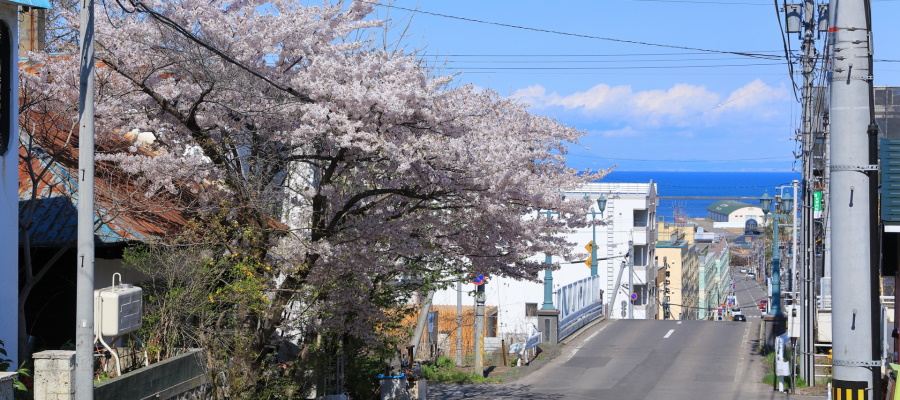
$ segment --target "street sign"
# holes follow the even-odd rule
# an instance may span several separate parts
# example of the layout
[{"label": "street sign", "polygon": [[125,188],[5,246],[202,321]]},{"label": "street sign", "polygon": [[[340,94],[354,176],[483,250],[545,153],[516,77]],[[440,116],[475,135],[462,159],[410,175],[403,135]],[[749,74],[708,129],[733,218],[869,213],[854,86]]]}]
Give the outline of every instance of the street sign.
[{"label": "street sign", "polygon": [[585,266],[591,267],[592,262],[593,246],[593,241],[590,241],[585,247],[585,248],[589,253],[588,258],[583,262],[587,265]]},{"label": "street sign", "polygon": [[481,285],[485,283],[485,278],[483,274],[477,273],[473,275],[473,282],[477,287],[477,285]]},{"label": "street sign", "polygon": [[823,193],[820,191],[813,191],[813,217],[817,219],[822,217],[824,201],[823,197]]},{"label": "street sign", "polygon": [[632,301],[636,301],[638,298],[638,294],[636,293],[632,293],[631,296],[630,295]]}]

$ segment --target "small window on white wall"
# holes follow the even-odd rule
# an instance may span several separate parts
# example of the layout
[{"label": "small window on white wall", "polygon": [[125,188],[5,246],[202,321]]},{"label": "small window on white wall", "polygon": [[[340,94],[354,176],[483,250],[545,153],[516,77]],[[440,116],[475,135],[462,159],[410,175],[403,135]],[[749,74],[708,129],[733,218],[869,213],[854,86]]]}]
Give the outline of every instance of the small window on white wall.
[{"label": "small window on white wall", "polygon": [[525,315],[526,317],[530,317],[537,316],[537,303],[526,303],[525,306]]}]

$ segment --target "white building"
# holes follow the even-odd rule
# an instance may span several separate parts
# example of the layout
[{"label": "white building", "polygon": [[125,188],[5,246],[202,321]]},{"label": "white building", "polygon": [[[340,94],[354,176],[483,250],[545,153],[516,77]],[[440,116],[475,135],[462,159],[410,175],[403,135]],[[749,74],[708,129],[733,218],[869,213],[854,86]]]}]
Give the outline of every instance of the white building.
[{"label": "white building", "polygon": [[[655,319],[658,308],[656,301],[656,278],[657,269],[655,261],[656,224],[656,207],[658,203],[656,183],[591,183],[580,189],[564,193],[568,199],[583,199],[586,195],[593,201],[602,195],[608,200],[602,217],[594,204],[595,217],[588,213],[585,218],[603,219],[607,225],[595,227],[598,247],[598,274],[605,279],[603,300],[606,305],[610,302],[623,261],[634,261],[632,281],[637,299],[634,303],[634,319]],[[523,282],[507,278],[494,277],[486,284],[486,306],[496,306],[497,335],[510,343],[521,341],[535,330],[537,312],[543,304],[544,288],[542,283]],[[590,267],[582,260],[559,260],[554,256],[552,261],[561,263],[561,269],[552,272],[554,290],[590,276]],[[623,302],[627,303],[630,293],[627,288],[629,283],[627,269],[622,275],[616,301],[607,312],[611,318],[622,318]],[[594,232],[590,226],[578,230],[568,239],[576,244],[579,253],[589,253],[585,248],[592,239]],[[455,305],[457,301],[456,287],[435,293],[433,305]],[[466,282],[463,286],[463,306],[471,308],[474,304],[474,284]],[[624,257],[629,251],[629,242],[633,244],[634,258]],[[543,261],[546,255],[540,254],[533,257]],[[541,272],[537,278],[543,279],[545,273]],[[488,314],[489,321],[494,317]]]}]

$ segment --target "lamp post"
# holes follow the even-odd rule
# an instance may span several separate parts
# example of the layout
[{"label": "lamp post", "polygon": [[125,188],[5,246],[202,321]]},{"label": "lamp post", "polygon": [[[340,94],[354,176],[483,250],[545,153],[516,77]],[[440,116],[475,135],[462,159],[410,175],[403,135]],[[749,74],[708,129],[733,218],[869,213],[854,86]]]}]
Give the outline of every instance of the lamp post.
[{"label": "lamp post", "polygon": [[[778,230],[781,213],[787,213],[791,211],[793,207],[793,198],[789,192],[782,196],[776,196],[776,210],[772,216],[774,224],[773,229],[772,280],[772,298],[769,315],[783,317],[781,306],[781,292],[779,238]],[[772,199],[767,192],[758,200],[767,220],[772,202]]]},{"label": "lamp post", "polygon": [[[554,310],[552,298],[552,283],[553,281],[551,268],[552,264],[552,257],[550,253],[546,253],[546,260],[547,268],[545,269],[544,280],[544,301],[541,310]],[[538,211],[538,215],[546,215],[549,220],[554,215],[558,215],[558,212],[548,210],[546,211]]]},{"label": "lamp post", "polygon": [[[597,248],[598,250],[596,235],[596,226],[595,223],[592,227],[591,258],[590,266],[591,270],[590,276],[596,276],[598,273],[598,263]],[[607,198],[601,194],[599,198],[596,201],[598,210],[602,220],[607,201]],[[598,213],[595,211],[591,210],[590,213],[592,217],[592,221],[595,221],[595,218]],[[589,195],[585,195],[585,199],[589,199]]]}]

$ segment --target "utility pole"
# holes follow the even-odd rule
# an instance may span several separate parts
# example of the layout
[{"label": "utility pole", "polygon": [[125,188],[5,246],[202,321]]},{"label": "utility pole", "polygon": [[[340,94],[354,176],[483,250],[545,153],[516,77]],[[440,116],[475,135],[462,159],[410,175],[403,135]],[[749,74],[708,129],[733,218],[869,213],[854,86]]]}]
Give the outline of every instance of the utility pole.
[{"label": "utility pole", "polygon": [[630,296],[634,293],[633,277],[634,269],[634,254],[633,241],[630,240],[628,243],[629,248],[627,253],[631,256],[628,259],[628,278],[629,292],[628,313],[629,319],[634,319],[634,300],[632,300]]},{"label": "utility pole", "polygon": [[456,355],[456,366],[462,366],[463,361],[462,338],[462,282],[461,280],[457,282],[457,315],[456,319],[457,325],[457,338],[456,344],[457,348]]},{"label": "utility pole", "polygon": [[474,371],[476,374],[483,375],[484,369],[482,353],[483,353],[482,343],[484,334],[484,316],[485,294],[485,287],[486,283],[477,286],[475,299],[476,303],[474,327]]},{"label": "utility pole", "polygon": [[77,219],[77,244],[78,254],[76,270],[76,310],[75,345],[76,349],[75,368],[73,387],[76,400],[93,400],[94,300],[94,122],[94,0],[81,1],[80,18],[80,71],[79,100],[79,163]]},{"label": "utility pole", "polygon": [[831,153],[830,163],[831,177],[829,197],[832,229],[832,265],[833,321],[832,325],[833,347],[833,398],[852,399],[880,399],[880,370],[881,364],[877,341],[873,336],[878,334],[877,292],[872,292],[878,270],[877,249],[873,241],[873,176],[877,171],[877,155],[871,155],[869,136],[873,135],[870,125],[874,125],[872,117],[870,83],[872,79],[871,40],[870,20],[865,0],[831,0],[831,9],[834,14],[833,22],[829,28],[833,49],[831,53],[830,95]]},{"label": "utility pole", "polygon": [[[803,79],[802,94],[802,129],[801,141],[803,152],[803,176],[805,180],[803,191],[803,205],[812,205],[813,191],[810,182],[815,181],[812,158],[815,140],[813,136],[815,107],[814,99],[820,97],[815,95],[814,86],[814,72],[816,61],[815,35],[819,27],[818,20],[827,18],[827,6],[818,7],[819,14],[817,19],[815,0],[805,0],[803,11],[802,54],[801,59]],[[804,248],[801,260],[801,273],[799,289],[792,283],[791,290],[800,292],[801,321],[800,334],[801,376],[811,386],[815,386],[814,333],[814,323],[816,307],[814,260],[815,260],[814,217],[808,206],[802,216],[802,225]],[[796,237],[793,241],[793,250],[791,283],[796,279],[797,270],[796,266],[798,257]],[[795,205],[793,219],[795,236],[797,231],[797,208]],[[797,192],[797,182],[793,181],[795,202],[800,202]]]}]

